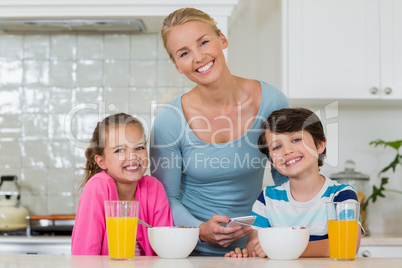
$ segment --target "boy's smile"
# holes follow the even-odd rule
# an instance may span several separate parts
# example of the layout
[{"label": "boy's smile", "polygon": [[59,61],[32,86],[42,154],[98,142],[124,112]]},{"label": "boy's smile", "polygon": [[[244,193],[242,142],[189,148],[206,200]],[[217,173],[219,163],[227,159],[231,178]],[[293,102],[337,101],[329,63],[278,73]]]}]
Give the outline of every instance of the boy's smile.
[{"label": "boy's smile", "polygon": [[296,157],[286,160],[285,164],[286,166],[290,166],[294,164],[302,159],[302,157]]}]

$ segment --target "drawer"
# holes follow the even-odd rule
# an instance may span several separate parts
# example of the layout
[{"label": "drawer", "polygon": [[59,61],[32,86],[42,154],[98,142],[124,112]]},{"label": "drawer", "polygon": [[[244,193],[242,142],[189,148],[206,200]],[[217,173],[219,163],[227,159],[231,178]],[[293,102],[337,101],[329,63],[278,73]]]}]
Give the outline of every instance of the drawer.
[{"label": "drawer", "polygon": [[359,251],[357,255],[359,257],[401,257],[402,255],[402,246],[360,246]]}]

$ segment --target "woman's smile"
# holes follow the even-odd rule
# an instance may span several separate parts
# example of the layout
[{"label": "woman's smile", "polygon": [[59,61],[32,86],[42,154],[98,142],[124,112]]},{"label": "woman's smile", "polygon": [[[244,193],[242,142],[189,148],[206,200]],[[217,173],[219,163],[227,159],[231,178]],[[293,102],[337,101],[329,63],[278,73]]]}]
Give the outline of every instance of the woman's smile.
[{"label": "woman's smile", "polygon": [[211,61],[201,67],[197,68],[196,71],[196,72],[201,73],[205,73],[210,70],[214,63],[214,59],[213,61]]}]

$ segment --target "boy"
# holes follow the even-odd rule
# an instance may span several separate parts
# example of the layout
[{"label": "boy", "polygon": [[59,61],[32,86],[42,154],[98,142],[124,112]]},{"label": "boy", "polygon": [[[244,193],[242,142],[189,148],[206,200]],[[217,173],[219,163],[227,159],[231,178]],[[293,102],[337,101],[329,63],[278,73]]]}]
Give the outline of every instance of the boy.
[{"label": "boy", "polygon": [[[352,186],[338,183],[319,174],[319,167],[323,165],[323,160],[326,153],[326,140],[322,124],[317,116],[308,109],[300,108],[287,108],[273,112],[262,125],[262,132],[259,137],[258,144],[261,152],[267,155],[268,159],[281,174],[288,176],[289,181],[279,186],[268,186],[261,193],[253,206],[251,214],[257,216],[253,225],[261,227],[282,226],[303,226],[310,229],[310,242],[301,257],[329,257],[329,248],[325,204],[327,202],[357,201],[357,196]],[[245,257],[252,256],[267,257],[259,244],[257,231],[253,231],[249,236],[245,250],[236,249],[224,255],[228,257]],[[357,249],[359,249],[362,229],[358,228]]]}]

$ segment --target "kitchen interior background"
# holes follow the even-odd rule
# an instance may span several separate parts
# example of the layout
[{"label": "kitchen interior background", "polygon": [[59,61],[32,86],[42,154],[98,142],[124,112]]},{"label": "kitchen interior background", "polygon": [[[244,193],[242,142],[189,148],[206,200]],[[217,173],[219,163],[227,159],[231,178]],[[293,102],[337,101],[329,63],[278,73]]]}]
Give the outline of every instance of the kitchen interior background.
[{"label": "kitchen interior background", "polygon": [[[0,175],[18,175],[21,188],[21,204],[27,207],[31,214],[48,214],[75,213],[80,193],[76,190],[83,176],[81,167],[85,164],[84,145],[89,139],[96,123],[109,113],[126,112],[139,117],[149,132],[152,112],[150,103],[164,103],[183,94],[194,85],[178,73],[170,62],[157,33],[148,32],[141,34],[69,34],[15,35],[0,33]],[[369,104],[364,101],[348,102],[338,99],[339,111],[336,119],[339,129],[337,140],[337,165],[324,165],[321,172],[327,176],[343,170],[345,161],[352,158],[356,163],[356,170],[370,175],[370,190],[373,184],[379,185],[378,173],[393,157],[393,151],[369,146],[369,142],[376,139],[391,140],[402,139],[402,105],[389,105],[385,100]],[[281,88],[281,64],[280,1],[249,1],[241,0],[230,18],[228,37],[229,41],[228,62],[233,74],[264,81]],[[370,205],[368,219],[371,233],[402,233],[399,227],[402,219],[402,195],[388,193],[386,198]],[[401,167],[398,167],[396,174],[392,175],[388,188],[402,189]],[[73,115],[71,133],[77,142],[73,144],[66,138],[65,119],[67,114]],[[335,100],[329,100],[325,104],[293,103],[319,112]],[[83,108],[82,103],[95,105]],[[268,175],[265,183],[271,183]]]},{"label": "kitchen interior background", "polygon": [[[327,155],[333,154],[338,157],[331,165],[325,164],[321,169],[321,173],[326,176],[343,171],[345,161],[351,159],[356,163],[355,169],[370,176],[369,188],[371,193],[373,183],[379,188],[380,180],[376,175],[395,158],[395,150],[379,147],[375,148],[369,145],[370,141],[381,139],[387,141],[402,140],[402,101],[372,100],[356,100],[330,99],[319,102],[290,100],[292,106],[302,106],[318,113],[338,101],[338,116],[326,122],[331,123],[338,122],[338,137],[328,137],[327,149]],[[281,35],[281,0],[260,1],[256,0],[241,0],[234,10],[229,23],[229,63],[232,73],[241,76],[263,80],[281,89],[282,84],[282,61],[281,54],[282,50]],[[372,234],[402,234],[402,195],[386,191],[386,198],[379,198],[374,204],[370,203],[368,210],[368,228]],[[390,172],[386,174],[390,179],[386,188],[402,191],[402,166],[397,166],[395,173]],[[337,145],[329,149],[332,144]]]},{"label": "kitchen interior background", "polygon": [[[150,130],[151,102],[164,103],[184,93],[187,88],[191,88],[192,82],[179,74],[170,62],[157,33],[136,34],[24,34],[2,34],[0,37],[0,122],[1,126],[0,143],[0,174],[18,175],[21,189],[21,204],[27,207],[31,214],[48,214],[75,213],[80,193],[76,190],[82,179],[86,145],[90,138],[97,122],[102,120],[108,114],[124,112],[137,116],[144,124],[146,131]],[[65,126],[67,115],[71,115],[71,131],[73,139],[67,140],[66,135],[70,132],[69,128]]]}]

